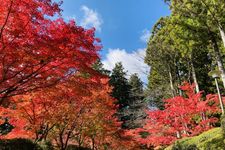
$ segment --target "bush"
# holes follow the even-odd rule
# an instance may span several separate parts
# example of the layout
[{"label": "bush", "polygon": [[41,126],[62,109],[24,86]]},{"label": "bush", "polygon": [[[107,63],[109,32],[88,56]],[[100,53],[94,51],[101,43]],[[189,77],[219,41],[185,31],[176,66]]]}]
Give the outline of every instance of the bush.
[{"label": "bush", "polygon": [[18,139],[2,140],[0,140],[0,150],[42,150],[42,149],[39,145],[34,143],[30,140],[28,139],[24,139],[18,138]]},{"label": "bush", "polygon": [[195,144],[189,145],[184,145],[178,142],[177,143],[173,145],[172,150],[199,150]]}]

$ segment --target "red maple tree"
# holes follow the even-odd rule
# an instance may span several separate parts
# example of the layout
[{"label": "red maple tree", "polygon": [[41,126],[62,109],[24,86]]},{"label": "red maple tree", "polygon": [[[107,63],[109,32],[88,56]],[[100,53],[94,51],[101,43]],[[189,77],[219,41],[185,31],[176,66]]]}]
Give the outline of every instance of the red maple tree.
[{"label": "red maple tree", "polygon": [[16,104],[16,110],[9,109],[10,113],[4,114],[10,119],[10,123],[16,127],[9,133],[1,138],[28,138],[34,140],[35,142],[46,141],[50,141],[59,148],[63,150],[70,144],[76,145],[79,147],[89,147],[93,149],[103,149],[103,147],[121,149],[131,149],[137,144],[124,136],[121,128],[121,124],[115,115],[117,108],[116,103],[115,105],[116,100],[110,96],[112,88],[109,86],[107,78],[98,74],[91,76],[80,73],[76,73],[64,82],[48,88],[20,96],[13,97],[14,103],[12,104]]},{"label": "red maple tree", "polygon": [[[183,86],[179,87],[185,92],[185,96],[177,96],[173,98],[165,100],[165,109],[163,110],[147,111],[148,118],[144,127],[136,130],[130,131],[127,134],[134,136],[136,140],[144,145],[147,145],[148,147],[153,146],[168,145],[172,143],[176,140],[183,137],[188,136],[193,136],[197,134],[201,133],[213,127],[213,125],[219,120],[212,115],[220,112],[219,107],[219,103],[217,95],[207,95],[205,99],[203,99],[202,92],[198,93],[195,93],[194,86],[189,84],[185,82]],[[143,133],[147,135],[148,136],[143,136]]]},{"label": "red maple tree", "polygon": [[[87,30],[76,25],[74,21],[66,22],[61,18],[57,17],[60,13],[59,3],[52,2],[51,0],[0,0],[0,48],[0,105],[2,105],[7,98],[30,91],[41,88],[48,87],[57,83],[67,76],[71,75],[71,73],[78,70],[88,72],[91,64],[98,58],[97,52],[101,47],[98,43],[100,40],[94,37],[94,29]],[[58,19],[52,19],[53,16]]]}]

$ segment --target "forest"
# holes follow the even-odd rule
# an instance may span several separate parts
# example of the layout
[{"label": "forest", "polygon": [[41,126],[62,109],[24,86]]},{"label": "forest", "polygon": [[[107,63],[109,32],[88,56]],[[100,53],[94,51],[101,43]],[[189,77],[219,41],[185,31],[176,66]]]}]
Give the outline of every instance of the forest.
[{"label": "forest", "polygon": [[[161,17],[155,24],[151,31],[151,35],[148,41],[144,61],[151,68],[148,77],[148,85],[145,85],[137,73],[128,76],[126,70],[121,62],[116,63],[112,70],[105,69],[100,56],[103,46],[100,38],[96,38],[96,28],[87,29],[78,25],[74,18],[67,21],[62,17],[62,1],[58,2],[51,0],[0,0],[0,125],[0,150],[161,150],[165,149],[178,150],[193,150],[213,148],[217,150],[225,150],[225,116],[224,112],[225,92],[225,0],[164,0],[165,5],[170,8],[171,14],[165,17]],[[218,132],[221,136],[221,141],[210,142],[216,147],[206,144],[201,147],[192,141],[187,145],[178,144],[181,140],[204,135],[200,140],[204,141],[213,137],[205,134],[212,131]]]}]

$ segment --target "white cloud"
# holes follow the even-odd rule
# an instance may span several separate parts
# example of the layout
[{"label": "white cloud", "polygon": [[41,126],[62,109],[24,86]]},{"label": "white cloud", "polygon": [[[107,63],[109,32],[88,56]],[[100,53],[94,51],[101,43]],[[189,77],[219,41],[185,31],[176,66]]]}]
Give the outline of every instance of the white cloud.
[{"label": "white cloud", "polygon": [[142,31],[142,34],[140,38],[141,41],[145,43],[147,43],[151,35],[151,32],[149,30],[145,29]]},{"label": "white cloud", "polygon": [[125,49],[121,49],[117,48],[119,49],[109,49],[109,53],[106,55],[106,59],[103,60],[104,67],[109,70],[112,70],[117,62],[122,62],[123,66],[128,72],[128,76],[134,73],[137,73],[143,82],[147,83],[147,77],[149,70],[149,66],[144,63],[145,51],[147,50],[143,49],[139,49],[130,53],[128,53]]},{"label": "white cloud", "polygon": [[66,16],[65,18],[67,21],[72,20],[78,21],[77,20],[77,16],[75,15],[71,15],[73,16]]},{"label": "white cloud", "polygon": [[103,21],[97,11],[94,10],[87,7],[88,6],[83,5],[82,7],[81,5],[81,9],[84,13],[84,17],[81,20],[80,25],[86,28],[95,27],[97,31],[101,31],[101,26],[103,22]]}]

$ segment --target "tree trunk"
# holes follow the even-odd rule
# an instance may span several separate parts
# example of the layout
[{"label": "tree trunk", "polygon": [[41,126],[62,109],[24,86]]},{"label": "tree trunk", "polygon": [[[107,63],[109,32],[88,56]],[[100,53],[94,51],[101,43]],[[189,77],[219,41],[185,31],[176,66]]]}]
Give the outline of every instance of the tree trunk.
[{"label": "tree trunk", "polygon": [[173,82],[173,79],[170,67],[169,68],[169,77],[171,90],[172,96],[175,97],[175,90]]},{"label": "tree trunk", "polygon": [[224,46],[225,48],[225,33],[223,29],[221,29],[223,28],[219,26],[219,29],[222,40]]},{"label": "tree trunk", "polygon": [[70,136],[72,133],[72,131],[69,131],[65,140],[64,149],[68,149],[67,148],[69,140],[71,137]]},{"label": "tree trunk", "polygon": [[206,113],[204,112],[202,112],[201,115],[202,120],[205,121],[206,119]]},{"label": "tree trunk", "polygon": [[191,61],[191,67],[192,77],[194,81],[196,93],[199,93],[200,89],[199,91],[199,85],[197,81],[196,71],[195,70],[194,65],[192,59]]},{"label": "tree trunk", "polygon": [[224,115],[224,105],[221,97],[220,90],[218,84],[217,78],[215,78],[215,81],[218,94],[220,104],[222,112],[222,115]]},{"label": "tree trunk", "polygon": [[185,127],[184,133],[187,135],[188,135],[190,134],[186,131],[188,131],[188,127],[187,123],[184,123],[184,127]]},{"label": "tree trunk", "polygon": [[214,51],[217,63],[219,70],[221,73],[221,79],[223,83],[224,89],[225,87],[225,70],[223,64],[223,63],[220,52],[216,39],[214,35],[213,36],[213,32],[211,35],[211,39],[213,44]]},{"label": "tree trunk", "polygon": [[192,73],[191,69],[192,71],[191,66],[189,61],[188,64],[188,83],[191,84],[192,82],[191,83]]},{"label": "tree trunk", "polygon": [[178,131],[177,130],[176,135],[179,140],[181,138],[181,134],[180,131]]},{"label": "tree trunk", "polygon": [[61,132],[60,130],[59,136],[60,150],[65,150],[64,143],[63,135],[65,130],[65,129],[64,127]]},{"label": "tree trunk", "polygon": [[176,71],[178,83],[177,87],[178,87],[178,92],[180,96],[184,95],[182,93],[182,91],[179,87],[180,87],[182,83],[181,82],[180,69],[179,62],[177,63],[176,61],[175,65],[176,67]]},{"label": "tree trunk", "polygon": [[95,150],[95,141],[93,137],[92,140],[92,150]]},{"label": "tree trunk", "polygon": [[223,83],[224,89],[225,87],[225,72],[224,67],[222,61],[222,59],[220,58],[217,59],[217,64],[219,69],[221,73],[221,79]]}]

